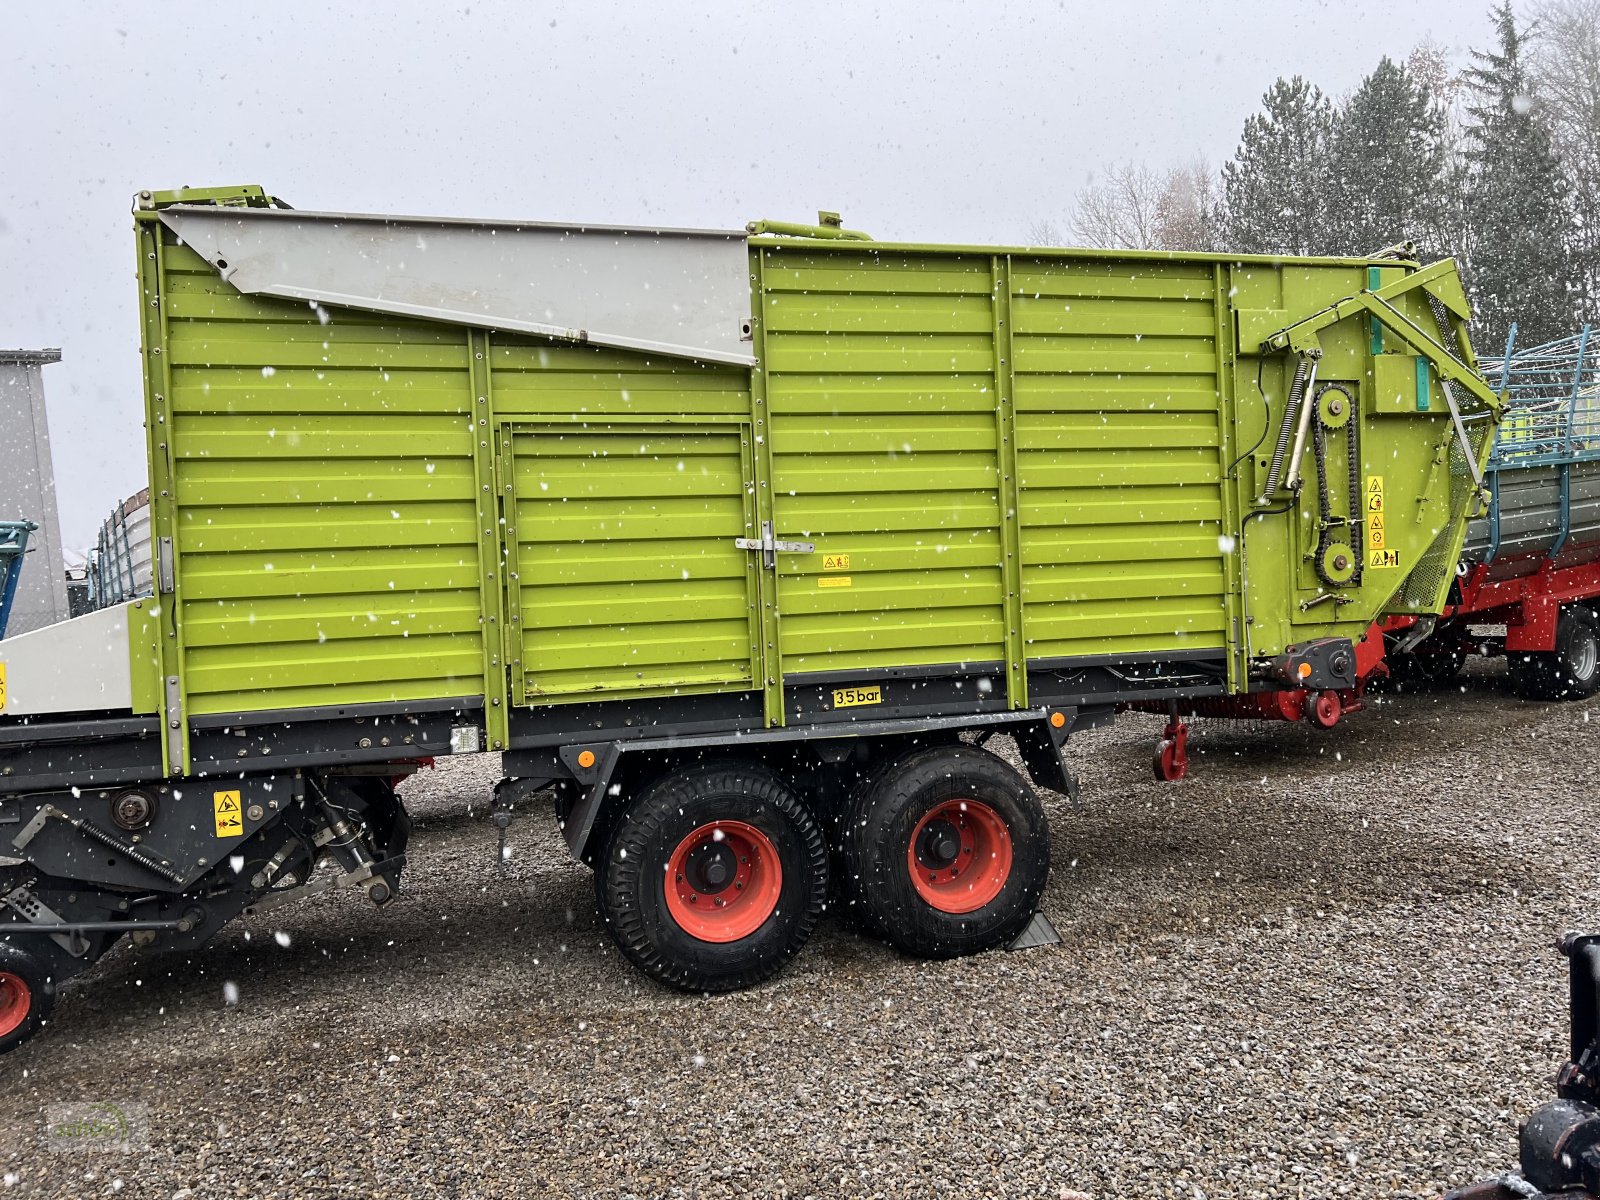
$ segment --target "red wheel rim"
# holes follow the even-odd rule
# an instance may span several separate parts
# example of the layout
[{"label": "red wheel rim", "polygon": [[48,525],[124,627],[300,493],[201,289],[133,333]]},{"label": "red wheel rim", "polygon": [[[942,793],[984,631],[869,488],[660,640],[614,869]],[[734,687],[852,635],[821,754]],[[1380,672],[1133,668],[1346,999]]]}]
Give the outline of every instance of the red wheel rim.
[{"label": "red wheel rim", "polygon": [[31,990],[27,982],[18,975],[8,972],[0,972],[0,1038],[13,1033],[27,1020],[31,1007]]},{"label": "red wheel rim", "polygon": [[1176,782],[1186,777],[1188,759],[1185,750],[1175,739],[1164,739],[1159,742],[1152,760],[1153,772],[1156,779],[1166,782]]},{"label": "red wheel rim", "polygon": [[1338,723],[1342,714],[1342,701],[1337,692],[1326,690],[1319,693],[1313,698],[1310,710],[1312,722],[1322,728],[1331,728]]},{"label": "red wheel rim", "polygon": [[926,813],[912,832],[907,851],[907,865],[918,895],[934,909],[952,914],[969,913],[984,907],[999,895],[1009,877],[1012,864],[1012,843],[1006,823],[995,809],[976,799],[958,798],[942,802]]},{"label": "red wheel rim", "polygon": [[716,821],[698,827],[679,843],[666,864],[665,896],[668,912],[679,927],[696,939],[714,943],[729,943],[752,935],[776,912],[782,885],[782,871],[776,846],[766,834],[750,824],[736,821]]}]

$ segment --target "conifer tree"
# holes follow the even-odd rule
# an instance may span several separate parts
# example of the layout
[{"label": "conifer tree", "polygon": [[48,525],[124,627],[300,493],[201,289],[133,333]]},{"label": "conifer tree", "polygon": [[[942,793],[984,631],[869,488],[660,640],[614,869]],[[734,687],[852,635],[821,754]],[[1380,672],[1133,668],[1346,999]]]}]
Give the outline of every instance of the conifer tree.
[{"label": "conifer tree", "polygon": [[1485,352],[1499,352],[1514,321],[1518,326],[1518,344],[1531,345],[1571,334],[1576,321],[1568,245],[1572,226],[1567,183],[1542,121],[1538,121],[1527,68],[1525,31],[1519,27],[1510,3],[1504,1],[1493,11],[1498,43],[1493,50],[1471,52],[1475,63],[1465,73],[1473,97],[1467,108],[1472,119],[1467,131],[1468,196],[1474,230],[1470,285],[1476,312],[1474,340]]},{"label": "conifer tree", "polygon": [[1571,183],[1573,219],[1568,242],[1579,296],[1579,320],[1600,325],[1600,0],[1549,0],[1537,7],[1530,70],[1540,114],[1551,133],[1553,146]]},{"label": "conifer tree", "polygon": [[1443,257],[1451,248],[1435,244],[1443,216],[1446,157],[1444,112],[1425,85],[1406,68],[1385,57],[1335,115],[1331,142],[1332,194],[1336,202],[1330,214],[1331,231],[1339,253],[1365,255],[1406,239],[1415,240],[1424,259]]},{"label": "conifer tree", "polygon": [[1222,167],[1223,199],[1221,216],[1222,240],[1232,250],[1259,253],[1306,254],[1329,253],[1334,247],[1330,227],[1330,147],[1334,109],[1322,92],[1299,75],[1289,80],[1278,79],[1263,97],[1263,111],[1247,119],[1235,156]]}]

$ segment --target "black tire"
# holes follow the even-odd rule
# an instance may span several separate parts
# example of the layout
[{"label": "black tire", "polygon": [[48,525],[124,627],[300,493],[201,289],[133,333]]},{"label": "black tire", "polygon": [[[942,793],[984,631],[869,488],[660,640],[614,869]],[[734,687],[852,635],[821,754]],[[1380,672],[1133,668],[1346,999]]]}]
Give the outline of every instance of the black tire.
[{"label": "black tire", "polygon": [[861,820],[866,798],[901,761],[889,755],[871,764],[848,790],[841,803],[835,806],[829,821],[831,874],[834,894],[834,910],[843,928],[884,940],[888,933],[873,910],[863,902],[853,860],[847,851],[852,839],[852,826]]},{"label": "black tire", "polygon": [[[1048,822],[1038,798],[1021,775],[994,755],[971,746],[925,748],[900,760],[854,801],[841,848],[845,869],[844,889],[862,922],[905,953],[926,958],[952,958],[997,948],[1012,942],[1032,918],[1048,877],[1050,857]],[[911,873],[912,838],[924,820],[943,806],[959,801],[975,801],[1004,824],[1012,857],[997,895],[970,912],[952,912],[938,907],[926,897]]]},{"label": "black tire", "polygon": [[[750,987],[776,974],[804,946],[825,907],[828,885],[828,853],[820,827],[794,790],[767,767],[752,762],[697,765],[658,778],[627,806],[611,833],[603,861],[596,865],[595,880],[600,909],[611,935],[626,957],[656,981],[687,991],[720,992]],[[709,941],[694,935],[675,918],[667,895],[669,867],[675,852],[696,831],[720,821],[740,823],[760,831],[774,851],[781,874],[774,911],[752,932],[733,941]]]},{"label": "black tire", "polygon": [[1517,696],[1529,700],[1547,700],[1554,699],[1555,686],[1549,662],[1551,655],[1541,652],[1507,652],[1509,689]]},{"label": "black tire", "polygon": [[1535,700],[1585,699],[1600,691],[1600,625],[1591,609],[1569,606],[1558,615],[1554,650],[1546,652],[1515,652],[1508,654],[1511,686],[1516,695]]},{"label": "black tire", "polygon": [[55,1000],[54,980],[42,962],[31,953],[11,943],[0,942],[0,1024],[4,1030],[0,1035],[0,1054],[6,1053],[25,1043],[47,1022]]}]

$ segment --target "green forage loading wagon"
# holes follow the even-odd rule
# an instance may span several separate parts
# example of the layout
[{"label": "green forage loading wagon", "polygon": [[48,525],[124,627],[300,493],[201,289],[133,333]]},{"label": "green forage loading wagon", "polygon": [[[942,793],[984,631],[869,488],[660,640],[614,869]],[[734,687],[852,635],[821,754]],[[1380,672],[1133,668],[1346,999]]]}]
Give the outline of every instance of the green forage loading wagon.
[{"label": "green forage loading wagon", "polygon": [[945,956],[1006,944],[1030,921],[1049,868],[1046,818],[1030,782],[981,745],[994,733],[1013,736],[1035,785],[1067,791],[1066,739],[1123,704],[1352,686],[1375,618],[1438,611],[1475,501],[1496,399],[1474,373],[1465,299],[1453,264],[879,244],[831,224],[718,231],[566,226],[298,212],[251,187],[140,194],[135,214],[156,595],[0,643],[0,859],[0,1048],[34,1032],[55,986],[121,940],[193,948],[234,917],[342,885],[385,905],[398,893],[409,824],[393,784],[429,757],[501,751],[507,799],[549,792],[573,853],[594,865],[603,914],[627,956],[658,980],[693,989],[734,988],[769,975],[802,946],[830,894],[907,952]]}]

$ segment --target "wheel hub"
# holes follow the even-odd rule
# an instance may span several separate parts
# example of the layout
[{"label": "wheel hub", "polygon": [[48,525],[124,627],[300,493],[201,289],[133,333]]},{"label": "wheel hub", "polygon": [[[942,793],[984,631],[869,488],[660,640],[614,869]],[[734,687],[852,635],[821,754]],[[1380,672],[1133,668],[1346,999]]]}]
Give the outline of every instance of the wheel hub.
[{"label": "wheel hub", "polygon": [[920,864],[934,871],[950,870],[961,855],[963,847],[961,832],[949,819],[940,818],[927,822],[919,835],[917,845],[917,856]]},{"label": "wheel hub", "polygon": [[1595,673],[1600,654],[1600,648],[1594,635],[1587,635],[1579,639],[1572,655],[1572,674],[1578,681],[1586,681]]},{"label": "wheel hub", "polygon": [[937,803],[916,825],[906,850],[907,867],[917,894],[935,910],[955,914],[974,912],[993,901],[1003,889],[1012,869],[1011,836],[1004,820],[993,807],[974,798],[958,798]]},{"label": "wheel hub", "polygon": [[705,895],[717,895],[733,885],[737,868],[737,857],[725,842],[712,841],[699,847],[690,853],[686,865],[685,876],[692,889]]}]

